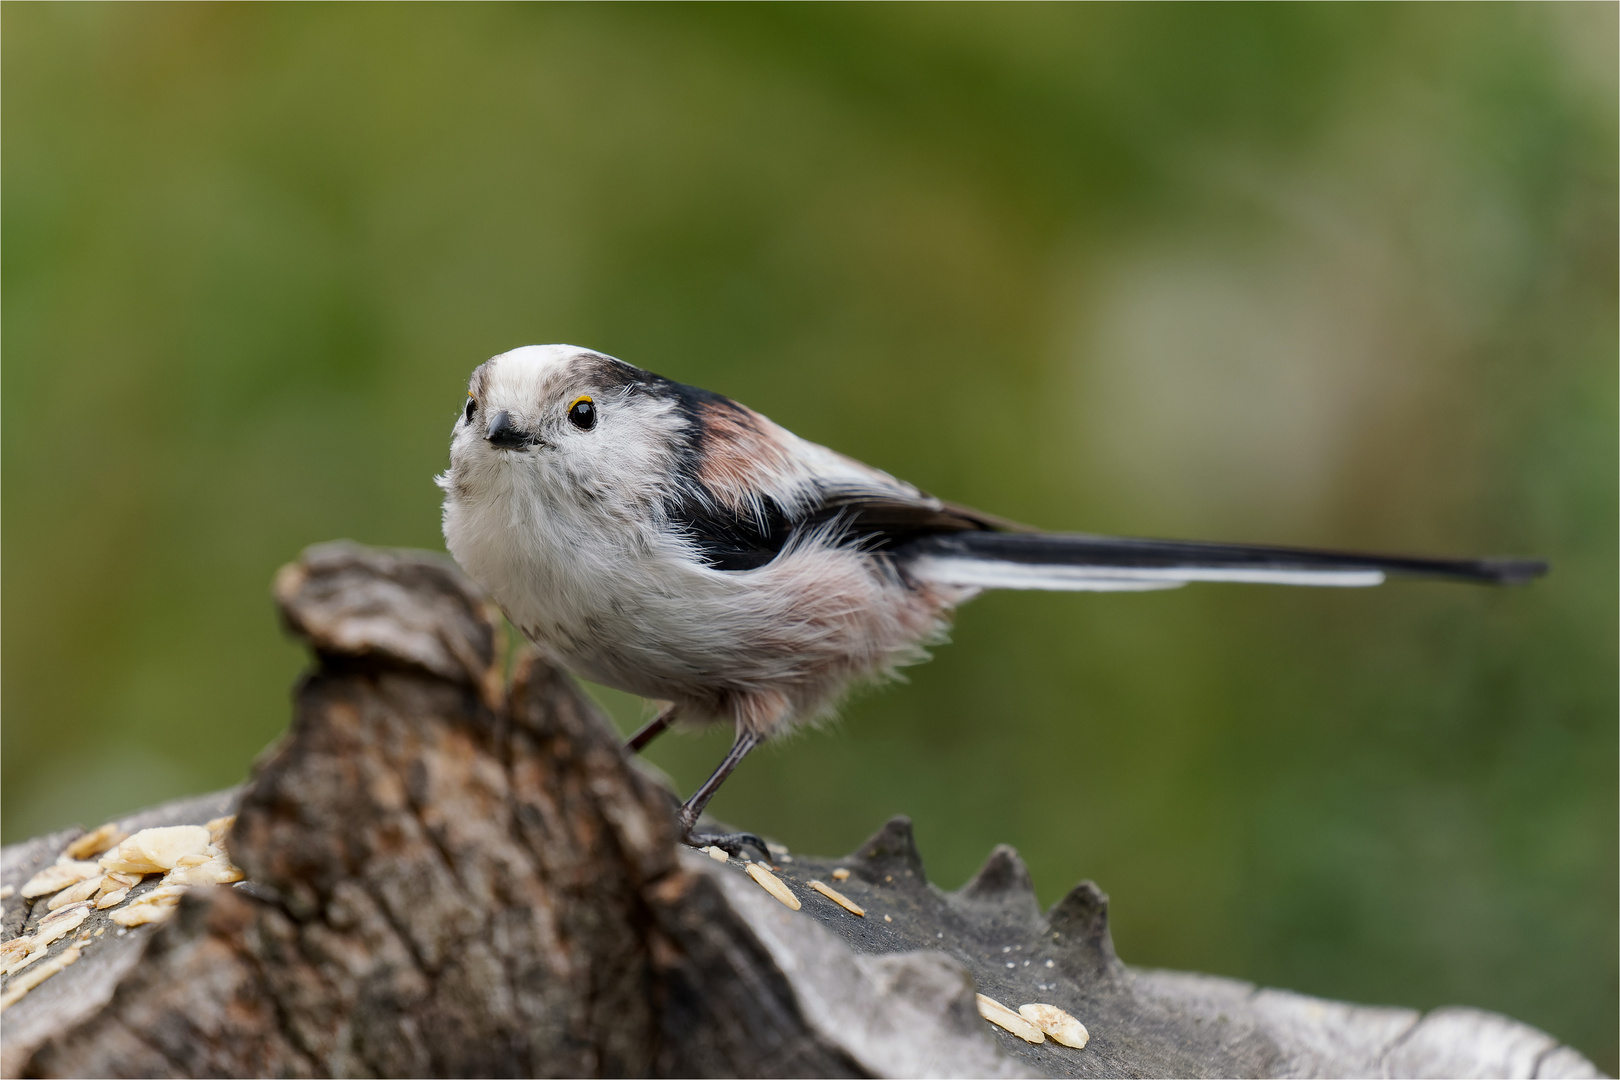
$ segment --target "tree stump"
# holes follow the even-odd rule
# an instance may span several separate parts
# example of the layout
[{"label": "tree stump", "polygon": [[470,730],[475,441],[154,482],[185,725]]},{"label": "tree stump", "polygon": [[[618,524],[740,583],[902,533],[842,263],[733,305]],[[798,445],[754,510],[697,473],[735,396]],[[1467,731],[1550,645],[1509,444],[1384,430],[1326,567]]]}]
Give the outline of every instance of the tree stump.
[{"label": "tree stump", "polygon": [[[676,844],[670,794],[627,763],[612,728],[570,680],[527,650],[505,679],[500,613],[443,557],[336,544],[313,548],[277,576],[275,595],[289,629],[309,643],[316,662],[298,687],[293,725],[240,789],[157,808],[118,822],[122,832],[236,816],[225,842],[244,882],[191,888],[168,921],[125,929],[96,909],[3,984],[3,1076],[801,1076],[1443,1076],[1596,1076],[1591,1063],[1547,1035],[1500,1016],[1460,1008],[1418,1012],[1334,1003],[1207,976],[1129,969],[1113,954],[1105,894],[1085,881],[1045,914],[1013,849],[999,847],[971,883],[949,895],[929,884],[907,820],[893,819],[856,853],[838,861],[773,850],[774,874],[801,906],[793,910],[755,883],[739,860],[718,861]],[[1044,1002],[1066,1009],[1090,1029],[1086,1047],[1028,1043],[979,1017],[976,991],[1011,1006]],[[2,884],[16,891],[80,836],[74,829],[4,849]],[[50,898],[8,895],[0,943],[37,934]],[[813,879],[831,884],[865,913],[859,916],[811,888]],[[130,904],[159,885],[152,877],[130,891]]]}]

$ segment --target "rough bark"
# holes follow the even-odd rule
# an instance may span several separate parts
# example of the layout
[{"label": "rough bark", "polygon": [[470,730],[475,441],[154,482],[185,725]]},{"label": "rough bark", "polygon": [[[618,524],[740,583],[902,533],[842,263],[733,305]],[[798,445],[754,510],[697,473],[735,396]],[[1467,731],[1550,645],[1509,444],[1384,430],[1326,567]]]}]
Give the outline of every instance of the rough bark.
[{"label": "rough bark", "polygon": [[[193,890],[170,922],[119,933],[100,912],[80,928],[82,956],[5,1011],[4,1076],[507,1075],[1055,1075],[1597,1075],[1585,1058],[1536,1030],[1472,1009],[1418,1013],[1338,1004],[1209,977],[1129,970],[1113,953],[1104,894],[1087,881],[1043,915],[1017,853],[998,847],[974,881],[952,895],[930,886],[906,820],[890,821],[859,851],[840,861],[779,853],[777,871],[803,904],[794,912],[760,889],[734,860],[724,865],[676,846],[669,794],[626,763],[611,728],[569,679],[526,652],[505,681],[499,615],[451,565],[434,556],[327,544],[279,574],[275,592],[289,629],[309,641],[316,663],[298,689],[294,724],[242,789],[149,811],[124,827],[201,822],[238,807],[228,845],[247,882]],[[975,989],[1015,1007],[1031,1000],[1061,1005],[1091,1029],[1087,1048],[1026,1044],[977,1017]],[[4,883],[16,886],[47,864],[78,834],[70,830],[4,851]],[[841,866],[852,874],[837,886],[867,911],[858,918],[807,887]],[[46,905],[6,901],[4,938],[32,931]]]}]

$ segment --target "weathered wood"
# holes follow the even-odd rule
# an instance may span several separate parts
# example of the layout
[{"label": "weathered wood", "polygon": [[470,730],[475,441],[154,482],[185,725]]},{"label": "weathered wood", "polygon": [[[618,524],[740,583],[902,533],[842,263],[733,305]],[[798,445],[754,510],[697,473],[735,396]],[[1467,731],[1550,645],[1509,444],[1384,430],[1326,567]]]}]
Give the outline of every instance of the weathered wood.
[{"label": "weathered wood", "polygon": [[[156,809],[123,826],[204,822],[239,804],[228,847],[246,882],[193,890],[170,922],[120,933],[98,912],[77,930],[82,956],[4,1012],[4,1076],[493,1075],[1059,1075],[1597,1075],[1585,1058],[1536,1030],[1472,1009],[1419,1013],[1331,1003],[1210,977],[1130,970],[1114,955],[1104,894],[1084,882],[1044,915],[1016,852],[999,847],[973,881],[952,895],[930,885],[906,820],[896,818],[845,860],[777,853],[776,872],[803,905],[793,912],[747,877],[736,860],[723,864],[675,844],[671,795],[625,762],[611,728],[567,677],[525,652],[505,685],[499,616],[452,565],[434,556],[328,544],[279,574],[275,593],[288,626],[310,643],[317,663],[299,686],[293,726],[240,790]],[[1078,1016],[1091,1031],[1087,1048],[1028,1044],[984,1022],[974,1010],[975,989],[1010,1005],[1051,1002]],[[77,830],[5,849],[3,882],[15,886],[55,859]],[[46,905],[6,901],[4,938],[33,931]],[[867,911],[859,918],[808,887],[841,867],[851,872],[835,886]]]}]

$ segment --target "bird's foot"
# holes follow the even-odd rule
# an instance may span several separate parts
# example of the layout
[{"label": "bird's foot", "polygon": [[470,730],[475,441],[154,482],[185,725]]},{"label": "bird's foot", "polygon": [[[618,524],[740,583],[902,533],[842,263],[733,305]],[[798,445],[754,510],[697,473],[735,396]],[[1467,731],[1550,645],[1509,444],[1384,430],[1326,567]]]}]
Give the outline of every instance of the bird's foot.
[{"label": "bird's foot", "polygon": [[694,848],[716,847],[735,857],[742,857],[744,847],[755,848],[765,862],[769,863],[771,859],[769,848],[763,839],[752,833],[740,832],[723,834],[698,832],[688,829],[681,837],[681,843]]}]

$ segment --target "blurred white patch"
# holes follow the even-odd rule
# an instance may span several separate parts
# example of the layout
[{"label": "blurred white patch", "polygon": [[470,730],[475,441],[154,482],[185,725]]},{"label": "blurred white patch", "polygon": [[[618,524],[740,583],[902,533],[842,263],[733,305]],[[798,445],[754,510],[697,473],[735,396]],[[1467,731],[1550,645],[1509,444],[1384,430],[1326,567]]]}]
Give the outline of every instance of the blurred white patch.
[{"label": "blurred white patch", "polygon": [[1313,279],[1309,265],[1286,257],[1258,258],[1238,252],[1183,250],[1139,253],[1117,266],[1088,298],[1090,340],[1081,347],[1090,360],[1078,410],[1087,431],[1087,444],[1116,482],[1130,485],[1144,500],[1173,504],[1208,520],[1310,516],[1372,410],[1392,375],[1379,320],[1346,284]]}]

